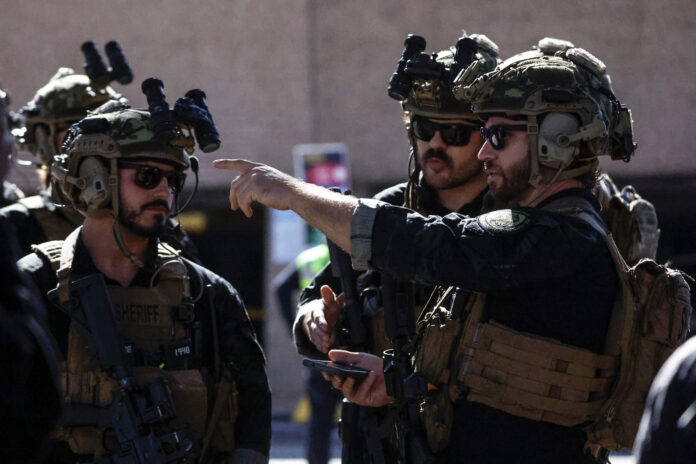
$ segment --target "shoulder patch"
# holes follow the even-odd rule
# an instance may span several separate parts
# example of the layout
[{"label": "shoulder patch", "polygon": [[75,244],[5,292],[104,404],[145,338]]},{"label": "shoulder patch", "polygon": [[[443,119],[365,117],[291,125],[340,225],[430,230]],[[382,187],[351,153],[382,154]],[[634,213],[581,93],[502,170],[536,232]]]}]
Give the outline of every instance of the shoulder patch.
[{"label": "shoulder patch", "polygon": [[477,222],[481,228],[488,232],[500,234],[514,232],[526,228],[530,223],[531,218],[530,214],[524,211],[520,210],[505,209],[491,212],[477,217]]}]

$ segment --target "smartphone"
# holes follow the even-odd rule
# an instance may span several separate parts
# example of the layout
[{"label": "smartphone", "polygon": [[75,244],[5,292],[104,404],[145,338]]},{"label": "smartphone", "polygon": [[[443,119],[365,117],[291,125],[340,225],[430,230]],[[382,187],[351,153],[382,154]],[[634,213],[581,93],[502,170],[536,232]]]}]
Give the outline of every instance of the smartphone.
[{"label": "smartphone", "polygon": [[325,372],[331,375],[336,375],[344,377],[351,377],[357,379],[363,379],[367,377],[370,371],[363,368],[333,361],[313,359],[304,358],[302,364],[313,369]]}]

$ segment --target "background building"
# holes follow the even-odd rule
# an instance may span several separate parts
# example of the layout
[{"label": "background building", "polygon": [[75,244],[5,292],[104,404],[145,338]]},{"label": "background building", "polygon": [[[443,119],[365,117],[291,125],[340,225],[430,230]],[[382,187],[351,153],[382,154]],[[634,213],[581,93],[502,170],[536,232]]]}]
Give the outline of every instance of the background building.
[{"label": "background building", "polygon": [[[196,3],[177,0],[91,0],[33,1],[3,0],[0,18],[0,78],[10,92],[16,110],[63,65],[81,71],[83,60],[79,47],[85,40],[94,40],[101,49],[108,40],[119,40],[137,78],[128,86],[113,85],[136,106],[146,106],[139,84],[149,76],[162,78],[170,104],[194,86],[204,90],[224,144],[216,154],[201,156],[201,188],[184,221],[201,249],[203,260],[239,288],[258,323],[265,321],[264,331],[276,412],[289,411],[301,388],[302,367],[265,285],[283,264],[268,262],[266,213],[260,208],[252,221],[228,210],[226,191],[230,175],[212,170],[209,162],[216,157],[241,156],[292,172],[292,147],[298,143],[342,142],[349,146],[354,192],[368,196],[384,186],[405,179],[408,147],[397,103],[386,96],[386,87],[408,33],[424,35],[432,52],[455,43],[462,31],[484,33],[496,41],[505,57],[528,47],[546,35],[567,39],[599,56],[607,65],[619,98],[633,109],[638,152],[630,164],[603,162],[604,170],[623,183],[630,182],[657,205],[662,229],[661,260],[669,258],[682,268],[696,268],[696,166],[691,115],[696,104],[696,52],[696,10],[689,0],[589,0],[582,2],[545,1],[457,0],[297,0],[293,1],[211,0]],[[11,179],[30,193],[36,176],[28,169],[16,169]]]}]

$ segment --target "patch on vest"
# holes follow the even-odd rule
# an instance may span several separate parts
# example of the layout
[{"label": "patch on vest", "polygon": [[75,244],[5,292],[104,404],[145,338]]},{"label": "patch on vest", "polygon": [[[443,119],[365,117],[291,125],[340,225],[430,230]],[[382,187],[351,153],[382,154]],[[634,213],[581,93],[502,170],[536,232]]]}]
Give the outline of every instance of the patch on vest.
[{"label": "patch on vest", "polygon": [[530,215],[524,211],[518,210],[505,209],[491,212],[478,217],[477,221],[480,227],[485,230],[492,233],[506,233],[518,231],[526,227],[530,220]]},{"label": "patch on vest", "polygon": [[153,325],[159,324],[160,320],[160,308],[158,304],[140,304],[114,303],[114,310],[117,322],[122,322],[138,324]]}]

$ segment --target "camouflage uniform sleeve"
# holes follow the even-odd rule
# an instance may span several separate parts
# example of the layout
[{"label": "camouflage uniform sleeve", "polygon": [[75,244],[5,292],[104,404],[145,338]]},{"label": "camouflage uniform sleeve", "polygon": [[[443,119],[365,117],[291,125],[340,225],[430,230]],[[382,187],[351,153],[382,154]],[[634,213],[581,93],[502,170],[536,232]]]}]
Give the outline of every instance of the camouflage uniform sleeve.
[{"label": "camouflage uniform sleeve", "polygon": [[[212,333],[209,319],[211,304],[216,314],[219,345],[222,363],[229,368],[235,381],[239,396],[237,417],[235,425],[235,460],[237,455],[246,457],[263,456],[267,459],[270,449],[271,427],[271,395],[267,377],[265,356],[259,344],[240,295],[227,281],[199,267],[205,273],[204,280],[212,281],[214,287],[206,289],[200,301],[200,316],[208,328],[204,329],[205,345],[212,348]],[[204,354],[204,363],[214,364],[212,349]],[[259,462],[247,459],[239,462]],[[195,294],[193,284],[191,292]]]}]

